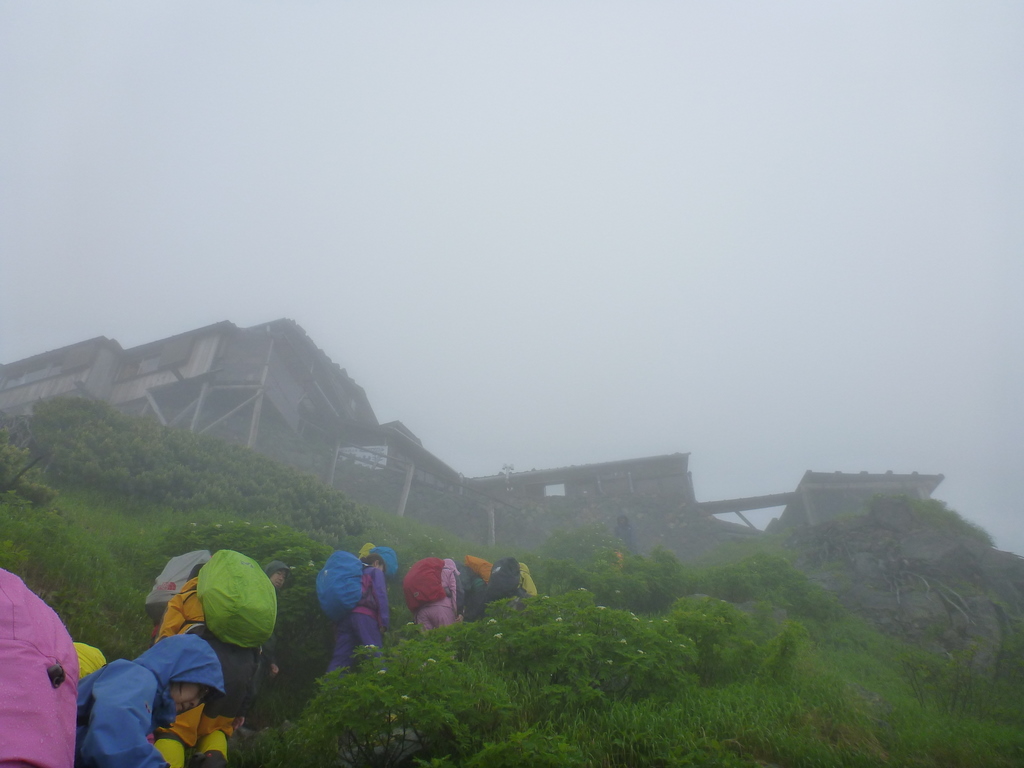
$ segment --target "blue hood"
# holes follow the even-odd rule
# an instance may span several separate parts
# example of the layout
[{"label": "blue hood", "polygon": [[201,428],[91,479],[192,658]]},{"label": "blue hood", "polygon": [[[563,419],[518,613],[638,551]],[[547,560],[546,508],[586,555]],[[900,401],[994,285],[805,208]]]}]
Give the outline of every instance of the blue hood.
[{"label": "blue hood", "polygon": [[187,682],[203,684],[216,691],[217,695],[223,696],[225,688],[221,664],[211,645],[197,635],[178,635],[165,638],[135,659],[134,663],[151,671],[158,680],[158,698],[155,709],[161,709],[168,705],[172,713],[176,710],[168,692],[171,682]]}]

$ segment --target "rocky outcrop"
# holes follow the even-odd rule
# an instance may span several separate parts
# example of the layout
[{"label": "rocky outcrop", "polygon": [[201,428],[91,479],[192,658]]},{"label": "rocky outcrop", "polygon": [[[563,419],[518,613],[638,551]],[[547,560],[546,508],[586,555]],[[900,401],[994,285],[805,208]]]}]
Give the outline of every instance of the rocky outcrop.
[{"label": "rocky outcrop", "polygon": [[846,608],[870,621],[882,631],[936,652],[950,653],[972,647],[976,650],[976,663],[988,667],[994,660],[1008,622],[1024,614],[1024,558],[991,548],[981,535],[973,535],[969,527],[947,524],[956,513],[945,511],[946,517],[928,513],[905,498],[876,498],[867,513],[795,530],[786,545],[798,550],[797,565],[813,580],[836,594]]}]

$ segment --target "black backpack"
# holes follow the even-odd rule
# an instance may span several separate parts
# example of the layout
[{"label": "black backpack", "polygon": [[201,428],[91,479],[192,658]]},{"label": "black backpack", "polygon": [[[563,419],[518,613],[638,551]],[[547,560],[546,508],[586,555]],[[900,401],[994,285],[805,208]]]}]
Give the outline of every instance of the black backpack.
[{"label": "black backpack", "polygon": [[222,641],[214,635],[205,624],[196,624],[186,633],[198,635],[209,643],[221,663],[225,687],[225,695],[207,703],[203,713],[210,717],[226,716],[234,718],[245,714],[255,695],[255,686],[260,656],[260,648],[245,648]]},{"label": "black backpack", "polygon": [[519,596],[525,596],[526,592],[520,589],[520,569],[519,562],[513,557],[501,559],[494,563],[485,593],[485,602],[489,603],[498,600],[511,598]]}]

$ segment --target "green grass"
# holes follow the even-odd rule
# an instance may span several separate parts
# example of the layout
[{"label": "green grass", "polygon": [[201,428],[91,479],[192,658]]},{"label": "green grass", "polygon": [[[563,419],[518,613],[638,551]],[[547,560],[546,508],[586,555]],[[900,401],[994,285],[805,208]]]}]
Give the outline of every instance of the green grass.
[{"label": "green grass", "polygon": [[[278,629],[284,673],[262,691],[251,722],[269,727],[256,740],[233,749],[232,763],[243,768],[312,768],[335,763],[348,738],[369,749],[400,727],[421,734],[423,764],[438,768],[535,765],[613,767],[660,766],[906,766],[912,768],[1024,766],[1024,675],[1012,673],[997,681],[962,658],[935,658],[881,635],[795,571],[772,539],[719,552],[700,566],[683,565],[667,552],[618,556],[600,529],[557,535],[538,553],[483,547],[435,527],[373,508],[359,508],[363,526],[357,534],[300,510],[241,504],[229,509],[204,509],[174,496],[168,483],[157,501],[136,482],[120,492],[107,481],[119,476],[119,468],[102,462],[105,481],[97,485],[65,478],[52,505],[34,506],[10,493],[0,496],[0,566],[17,573],[61,614],[74,638],[101,648],[109,658],[134,657],[148,645],[150,626],[143,609],[144,597],[168,557],[197,547],[238,549],[262,562],[281,558],[294,566],[293,577],[279,599]],[[529,564],[543,595],[520,611],[496,605],[488,620],[425,634],[409,626],[399,581],[389,581],[393,631],[386,637],[384,657],[343,678],[322,675],[331,641],[329,628],[315,601],[314,577],[333,546],[355,550],[367,541],[396,548],[403,568],[423,557],[477,555],[493,561],[511,553]],[[345,499],[326,499],[300,482],[302,497],[351,512]],[[218,479],[223,499],[238,499],[230,471]],[[960,525],[947,509],[927,509],[941,527]],[[238,471],[251,478],[252,464],[236,453]],[[307,531],[287,527],[285,520],[312,521]],[[746,614],[724,600],[756,606]],[[276,488],[260,487],[264,498],[278,498]],[[788,622],[772,618],[777,608],[785,609]],[[161,434],[147,428],[140,433],[149,441]]]}]

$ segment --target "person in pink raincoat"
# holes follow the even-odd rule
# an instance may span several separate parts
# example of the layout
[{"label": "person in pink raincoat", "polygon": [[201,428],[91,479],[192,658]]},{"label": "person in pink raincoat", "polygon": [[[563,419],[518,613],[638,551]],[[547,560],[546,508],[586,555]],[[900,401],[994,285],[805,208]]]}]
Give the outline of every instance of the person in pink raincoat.
[{"label": "person in pink raincoat", "polygon": [[461,602],[459,594],[460,580],[457,565],[452,559],[444,559],[444,565],[441,571],[441,584],[445,592],[445,597],[422,606],[414,612],[414,621],[426,630],[449,625],[461,620]]},{"label": "person in pink raincoat", "polygon": [[0,768],[70,768],[74,761],[79,661],[71,637],[57,614],[13,573],[0,569]]}]

